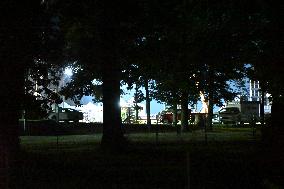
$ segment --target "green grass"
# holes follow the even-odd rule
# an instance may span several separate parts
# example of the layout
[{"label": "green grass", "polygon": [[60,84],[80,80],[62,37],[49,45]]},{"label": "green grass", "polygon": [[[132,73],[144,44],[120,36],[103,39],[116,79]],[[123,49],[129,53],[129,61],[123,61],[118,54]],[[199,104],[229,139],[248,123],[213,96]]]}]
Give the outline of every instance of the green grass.
[{"label": "green grass", "polygon": [[[197,130],[195,131],[182,133],[179,135],[175,132],[168,132],[146,133],[136,133],[124,134],[131,142],[146,143],[152,143],[150,144],[159,143],[194,142],[219,141],[250,141],[259,140],[260,136],[260,132],[258,130],[254,136],[251,128],[214,128],[214,130],[206,133],[202,130]],[[74,135],[52,136],[22,136],[20,137],[22,148],[29,151],[41,151],[45,152],[49,150],[51,151],[65,148],[69,150],[78,150],[78,148],[87,149],[92,148],[95,146],[99,146],[102,134],[94,134],[90,135]]]},{"label": "green grass", "polygon": [[183,188],[236,188],[268,188],[272,186],[280,187],[281,183],[278,177],[283,169],[277,170],[273,169],[279,164],[279,155],[269,159],[269,149],[263,147],[259,141],[259,132],[254,137],[250,129],[216,129],[212,132],[207,132],[207,142],[205,142],[205,135],[203,131],[196,131],[179,135],[174,132],[154,133],[139,133],[126,135],[130,142],[126,149],[120,153],[113,153],[100,149],[101,134],[89,135],[58,136],[58,144],[56,136],[21,136],[21,143],[22,151],[19,157],[18,165],[12,174],[11,188],[43,189],[48,188],[114,188]]},{"label": "green grass", "polygon": [[92,148],[99,145],[100,143],[101,138],[102,134],[97,134],[95,135],[77,135],[55,136],[22,136],[20,137],[21,145],[22,149],[26,151],[37,151],[43,153],[50,151],[58,151],[58,149],[64,150],[74,150],[74,151],[82,149],[87,149]]}]

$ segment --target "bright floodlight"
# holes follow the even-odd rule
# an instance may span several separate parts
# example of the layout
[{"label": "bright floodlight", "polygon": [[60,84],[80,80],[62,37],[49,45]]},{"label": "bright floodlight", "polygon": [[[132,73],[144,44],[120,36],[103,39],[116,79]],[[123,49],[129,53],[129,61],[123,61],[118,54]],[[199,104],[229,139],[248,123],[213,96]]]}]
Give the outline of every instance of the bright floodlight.
[{"label": "bright floodlight", "polygon": [[72,76],[73,74],[73,72],[71,68],[70,67],[66,67],[68,68],[65,68],[64,74],[68,76]]}]

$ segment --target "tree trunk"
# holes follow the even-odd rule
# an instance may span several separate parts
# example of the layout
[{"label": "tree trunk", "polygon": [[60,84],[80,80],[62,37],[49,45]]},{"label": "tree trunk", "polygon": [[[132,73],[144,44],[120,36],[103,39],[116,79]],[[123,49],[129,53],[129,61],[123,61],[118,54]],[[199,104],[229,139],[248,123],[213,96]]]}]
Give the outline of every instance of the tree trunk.
[{"label": "tree trunk", "polygon": [[19,113],[21,100],[20,100],[23,96],[23,85],[24,77],[22,72],[22,68],[16,64],[9,64],[1,62],[1,74],[0,95],[1,107],[0,118],[1,122],[0,127],[0,188],[5,189],[9,187],[9,173],[13,166],[12,162],[16,159],[19,148],[19,136],[18,129],[19,124],[18,121],[20,117]]},{"label": "tree trunk", "polygon": [[177,113],[177,103],[174,103],[173,106],[173,126],[176,127],[177,125],[178,120]]},{"label": "tree trunk", "polygon": [[213,95],[214,89],[214,82],[213,77],[214,79],[214,73],[213,66],[209,66],[208,76],[209,74],[208,81],[208,112],[206,124],[205,126],[207,131],[208,130],[211,131],[212,129],[212,120],[213,116],[214,100],[214,93]]},{"label": "tree trunk", "polygon": [[273,100],[271,111],[272,125],[274,128],[277,127],[282,127],[283,123],[284,107],[283,109],[284,105],[284,97],[274,97]]},{"label": "tree trunk", "polygon": [[209,92],[208,108],[207,123],[206,127],[207,127],[206,129],[210,131],[213,129],[212,121],[213,115],[213,105],[214,107],[213,98],[213,94],[212,96]]},{"label": "tree trunk", "polygon": [[182,93],[181,102],[181,126],[183,131],[189,131],[189,127],[188,120],[189,119],[188,112],[188,92],[184,92]]},{"label": "tree trunk", "polygon": [[138,118],[139,116],[138,117],[139,111],[139,109],[137,101],[138,101],[138,88],[136,84],[135,91],[135,120],[136,124],[138,122]]},{"label": "tree trunk", "polygon": [[135,123],[138,123],[139,115],[139,108],[137,102],[135,102]]},{"label": "tree trunk", "polygon": [[149,89],[148,80],[146,80],[145,83],[146,99],[146,108],[147,122],[147,126],[150,130],[151,126],[150,111],[150,100]]},{"label": "tree trunk", "polygon": [[264,104],[265,106],[264,102],[265,98],[265,94],[264,90],[261,90],[261,100],[260,109],[260,113],[261,125],[264,126]]},{"label": "tree trunk", "polygon": [[268,142],[269,142],[272,148],[277,149],[283,147],[284,143],[284,131],[283,122],[284,108],[283,110],[284,102],[284,98],[282,97],[275,97],[274,96],[272,105],[271,114],[272,123],[271,127],[264,127],[263,134]]},{"label": "tree trunk", "polygon": [[105,64],[103,72],[103,128],[102,147],[113,148],[115,149],[118,146],[124,145],[124,139],[122,130],[121,115],[121,109],[119,104],[120,100],[120,71],[118,65],[114,63],[110,64]]},{"label": "tree trunk", "polygon": [[106,0],[101,2],[102,10],[102,16],[100,21],[99,28],[101,31],[101,52],[100,52],[102,59],[102,71],[103,93],[103,134],[101,143],[102,147],[112,150],[117,150],[124,146],[125,140],[122,129],[120,101],[120,86],[121,74],[119,58],[118,53],[120,47],[119,44],[120,34],[119,27],[120,21],[118,3],[114,1]]},{"label": "tree trunk", "polygon": [[178,119],[178,112],[177,107],[177,103],[176,101],[173,105],[173,126],[176,128],[177,134],[178,135],[182,134],[181,133],[181,129],[180,125],[177,125]]}]

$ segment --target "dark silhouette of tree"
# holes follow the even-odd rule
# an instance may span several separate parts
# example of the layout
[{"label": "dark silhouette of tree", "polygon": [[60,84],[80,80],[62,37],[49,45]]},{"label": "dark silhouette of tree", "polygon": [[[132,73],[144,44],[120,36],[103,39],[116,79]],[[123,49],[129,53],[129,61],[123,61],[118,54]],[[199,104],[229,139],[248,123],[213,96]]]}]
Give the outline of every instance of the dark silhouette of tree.
[{"label": "dark silhouette of tree", "polygon": [[[255,26],[252,20],[256,13],[254,8],[255,2],[242,3],[234,1],[212,3],[214,2],[202,1],[140,1],[134,2],[124,1],[119,4],[112,2],[82,2],[68,1],[58,3],[59,11],[62,12],[66,42],[66,55],[68,61],[77,62],[81,68],[80,83],[81,87],[72,87],[79,93],[95,90],[90,83],[94,79],[100,79],[103,83],[102,87],[103,101],[105,105],[104,120],[104,135],[102,143],[109,145],[119,144],[115,141],[123,140],[121,129],[120,110],[117,106],[119,99],[119,84],[122,77],[122,72],[126,71],[133,64],[139,67],[134,80],[142,79],[146,86],[150,79],[155,81],[160,90],[165,90],[160,94],[165,94],[164,99],[174,104],[181,103],[183,108],[183,125],[187,128],[187,107],[190,99],[198,94],[199,90],[204,92],[209,103],[209,120],[211,120],[213,109],[213,104],[219,103],[220,98],[231,99],[235,94],[229,87],[228,81],[238,79],[243,76],[243,65],[247,56],[241,57],[246,52],[246,45],[256,27],[262,27],[259,23]],[[168,74],[169,82],[161,77],[163,69]],[[177,94],[178,99],[172,101],[173,96],[167,96],[170,94]],[[152,64],[155,70],[154,75],[148,64]],[[173,83],[167,88],[166,83]],[[195,87],[198,81],[198,88]],[[169,71],[164,68],[168,67]]]},{"label": "dark silhouette of tree", "polygon": [[1,175],[0,184],[0,188],[8,188],[8,181],[6,173],[9,173],[8,168],[12,168],[14,160],[19,149],[18,127],[18,123],[23,105],[28,101],[28,97],[25,97],[25,71],[34,66],[36,60],[46,60],[47,57],[54,57],[60,51],[56,51],[54,41],[50,39],[54,30],[50,21],[51,14],[47,13],[45,3],[38,1],[23,1],[17,2],[4,0],[0,2],[0,39],[1,43],[0,52],[1,69],[0,70],[1,74],[0,97],[2,108],[0,115],[1,122],[0,127],[0,169]]},{"label": "dark silhouette of tree", "polygon": [[[239,62],[239,55],[240,47],[243,43],[237,42],[245,39],[239,39],[238,28],[243,21],[235,18],[240,14],[236,14],[240,8],[232,2],[224,3],[225,2],[214,3],[206,1],[192,1],[190,2],[184,1],[180,2],[163,3],[163,7],[159,13],[161,17],[167,18],[167,23],[160,22],[159,25],[162,29],[159,34],[160,38],[162,63],[159,68],[165,70],[168,75],[164,76],[165,80],[170,79],[172,82],[159,82],[159,87],[164,90],[165,88],[160,85],[174,83],[168,86],[169,92],[174,95],[179,94],[179,99],[176,99],[174,103],[178,103],[182,105],[182,126],[187,129],[187,108],[190,98],[192,102],[197,100],[196,96],[199,95],[199,90],[203,92],[209,104],[209,115],[208,120],[212,119],[214,104],[220,104],[220,98],[231,99],[237,94],[229,88],[229,81],[242,78],[243,74],[243,63]],[[210,120],[209,126],[213,124]]]},{"label": "dark silhouette of tree", "polygon": [[[59,2],[57,6],[62,14],[64,22],[63,26],[66,38],[66,56],[69,61],[77,62],[82,67],[80,71],[81,75],[77,74],[76,79],[81,80],[79,93],[86,91],[94,92],[90,84],[93,79],[98,79],[102,81],[102,100],[104,105],[103,120],[103,130],[102,145],[110,148],[124,145],[125,141],[121,127],[121,118],[119,102],[120,98],[120,84],[122,77],[122,72],[127,64],[127,56],[128,49],[136,39],[139,31],[136,27],[139,22],[140,10],[139,2],[124,1],[120,2],[105,1],[101,2],[93,2],[85,1],[81,2],[73,1]],[[82,89],[87,87],[87,90]]]},{"label": "dark silhouette of tree", "polygon": [[182,127],[188,129],[188,109],[189,99],[196,94],[195,90],[196,86],[194,82],[191,78],[195,72],[196,68],[195,62],[193,60],[194,51],[191,45],[195,39],[193,35],[192,20],[191,16],[195,7],[195,2],[179,1],[168,1],[166,2],[161,2],[156,8],[156,14],[154,15],[157,27],[155,32],[157,33],[156,43],[159,50],[156,56],[160,56],[159,68],[156,73],[154,80],[156,80],[155,94],[155,98],[168,103],[174,107],[178,104],[182,106]]},{"label": "dark silhouette of tree", "polygon": [[240,3],[236,1],[220,2],[215,3],[211,2],[206,2],[204,1],[200,7],[203,7],[205,11],[199,10],[198,18],[203,22],[200,31],[197,35],[200,38],[198,46],[200,50],[196,57],[199,63],[200,71],[198,75],[200,79],[199,88],[203,92],[208,103],[208,125],[209,129],[212,128],[213,105],[220,105],[220,99],[231,100],[238,94],[230,88],[229,82],[241,80],[244,76],[245,71],[244,62],[241,58],[242,51],[247,42],[249,33],[251,32],[252,26],[249,22],[251,14],[253,14],[251,9],[250,2],[246,3]]},{"label": "dark silhouette of tree", "polygon": [[157,48],[159,48],[157,42],[156,36],[151,33],[145,32],[143,37],[138,37],[132,47],[127,58],[127,61],[130,65],[126,68],[124,74],[124,80],[128,85],[130,89],[134,83],[138,88],[143,87],[145,90],[145,94],[141,100],[145,100],[146,102],[147,125],[149,129],[151,127],[150,112],[150,103],[152,99],[152,95],[151,86],[159,68],[160,62],[157,52]]},{"label": "dark silhouette of tree", "polygon": [[[252,66],[252,68],[249,73],[249,77],[260,82],[260,85],[262,93],[267,92],[271,94],[272,106],[272,125],[278,127],[282,122],[283,108],[284,102],[283,98],[284,90],[283,79],[284,81],[283,75],[284,69],[282,65],[283,57],[283,27],[282,29],[283,21],[283,15],[282,11],[283,5],[275,2],[275,3],[263,0],[265,1],[256,1],[257,7],[256,14],[252,17],[251,21],[255,26],[254,31],[250,37],[245,54]],[[262,114],[264,112],[262,109]]]}]

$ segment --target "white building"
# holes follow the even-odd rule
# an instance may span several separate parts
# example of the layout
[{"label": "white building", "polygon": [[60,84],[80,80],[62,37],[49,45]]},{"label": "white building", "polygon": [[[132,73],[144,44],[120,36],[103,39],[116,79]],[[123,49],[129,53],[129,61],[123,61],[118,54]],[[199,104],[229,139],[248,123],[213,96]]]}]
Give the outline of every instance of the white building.
[{"label": "white building", "polygon": [[249,82],[249,101],[261,101],[261,95],[260,90],[259,81],[255,81],[251,80]]},{"label": "white building", "polygon": [[[259,83],[259,81],[255,81],[251,80],[249,82],[249,101],[260,101],[260,103],[262,99],[261,97],[262,93],[261,95],[261,89]],[[264,95],[264,113],[271,113],[271,101],[270,103],[269,98],[271,95],[267,93],[264,93],[265,97]]]},{"label": "white building", "polygon": [[[64,101],[60,104],[57,106],[64,108],[69,108],[77,110],[83,113],[83,118],[82,122],[87,122],[85,123],[93,122],[102,123],[103,121],[103,103],[94,103],[92,100],[93,97],[89,96],[83,96],[83,97],[80,102],[80,106],[76,106],[74,102],[73,101],[69,99]],[[134,105],[135,105],[131,99],[127,101],[123,100],[125,99],[120,99],[120,104],[122,116],[122,119],[125,119],[128,115],[128,111],[129,109],[133,110]],[[138,115],[140,119],[145,119],[146,117],[146,112],[145,105],[138,102],[138,106],[142,108],[138,111]],[[53,105],[53,109],[55,109],[55,105]]]}]

